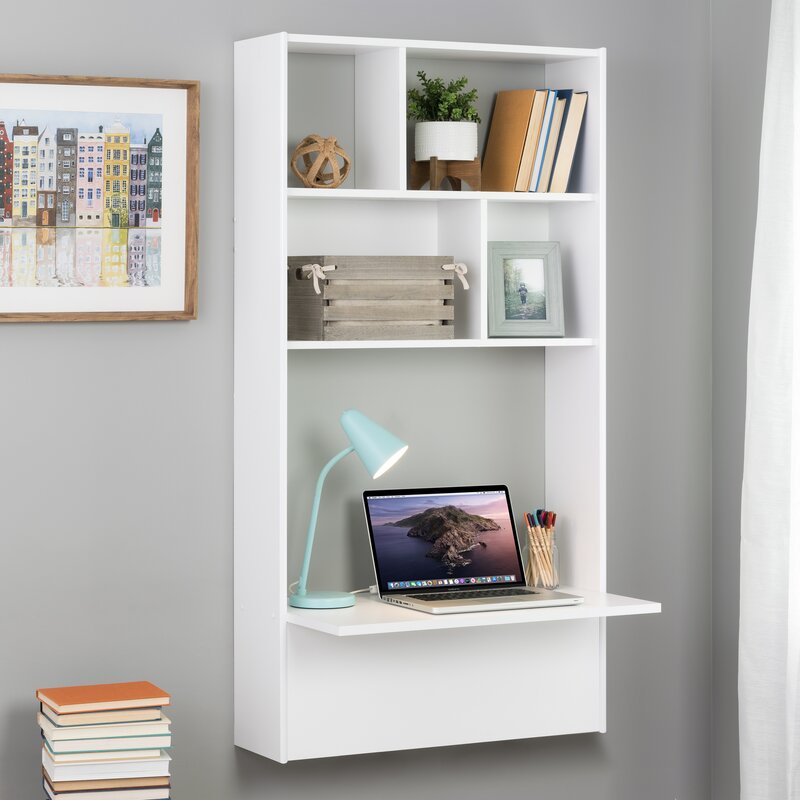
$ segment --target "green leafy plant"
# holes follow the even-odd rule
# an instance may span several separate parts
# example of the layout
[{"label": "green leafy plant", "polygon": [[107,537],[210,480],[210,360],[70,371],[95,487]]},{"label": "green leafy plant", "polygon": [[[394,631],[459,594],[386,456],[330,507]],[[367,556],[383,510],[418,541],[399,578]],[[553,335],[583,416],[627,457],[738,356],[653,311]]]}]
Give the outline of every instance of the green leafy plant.
[{"label": "green leafy plant", "polygon": [[408,90],[408,119],[420,121],[457,121],[482,122],[475,107],[478,96],[475,88],[465,92],[468,80],[465,76],[445,84],[443,78],[428,78],[424,70],[420,70],[416,73],[421,85],[421,90],[414,88]]}]

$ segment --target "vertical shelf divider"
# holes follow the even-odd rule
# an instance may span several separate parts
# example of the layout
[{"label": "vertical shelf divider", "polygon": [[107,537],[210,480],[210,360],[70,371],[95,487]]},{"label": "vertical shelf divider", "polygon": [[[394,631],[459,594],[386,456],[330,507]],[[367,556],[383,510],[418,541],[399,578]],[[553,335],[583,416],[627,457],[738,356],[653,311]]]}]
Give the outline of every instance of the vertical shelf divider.
[{"label": "vertical shelf divider", "polygon": [[357,166],[358,189],[406,189],[405,144],[405,72],[406,50],[402,47],[388,47],[357,54],[355,58],[355,155]]}]

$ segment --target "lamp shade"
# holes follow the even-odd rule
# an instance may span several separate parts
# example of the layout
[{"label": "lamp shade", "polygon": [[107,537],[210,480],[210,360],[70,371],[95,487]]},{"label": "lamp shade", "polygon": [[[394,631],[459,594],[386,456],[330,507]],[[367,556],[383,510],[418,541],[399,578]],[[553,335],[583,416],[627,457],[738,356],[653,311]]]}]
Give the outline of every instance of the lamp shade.
[{"label": "lamp shade", "polygon": [[408,449],[408,445],[360,412],[353,409],[344,412],[341,417],[341,424],[353,447],[370,475],[374,479],[379,477],[396,463]]}]

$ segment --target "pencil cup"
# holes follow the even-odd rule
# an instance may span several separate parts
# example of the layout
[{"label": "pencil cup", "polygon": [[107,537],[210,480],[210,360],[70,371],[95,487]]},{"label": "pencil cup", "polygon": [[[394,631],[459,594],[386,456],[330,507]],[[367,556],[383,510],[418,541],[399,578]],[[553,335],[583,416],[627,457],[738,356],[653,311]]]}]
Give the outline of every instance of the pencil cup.
[{"label": "pencil cup", "polygon": [[529,586],[537,588],[554,589],[559,588],[559,557],[554,528],[533,527],[528,530],[528,557],[526,569],[526,579]]}]

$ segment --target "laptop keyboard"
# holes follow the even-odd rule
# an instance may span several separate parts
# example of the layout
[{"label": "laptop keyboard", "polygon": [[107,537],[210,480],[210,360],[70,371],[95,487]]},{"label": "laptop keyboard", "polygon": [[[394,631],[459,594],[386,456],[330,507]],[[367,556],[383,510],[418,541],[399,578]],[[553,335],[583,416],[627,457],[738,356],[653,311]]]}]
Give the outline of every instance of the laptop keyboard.
[{"label": "laptop keyboard", "polygon": [[424,601],[445,600],[458,600],[482,598],[506,597],[537,594],[537,592],[521,588],[510,588],[502,590],[467,590],[452,592],[443,592],[419,594],[412,594],[406,595],[411,598]]}]

